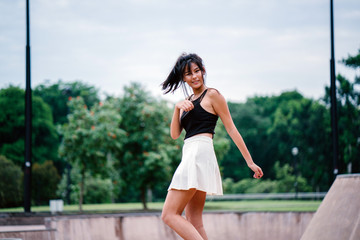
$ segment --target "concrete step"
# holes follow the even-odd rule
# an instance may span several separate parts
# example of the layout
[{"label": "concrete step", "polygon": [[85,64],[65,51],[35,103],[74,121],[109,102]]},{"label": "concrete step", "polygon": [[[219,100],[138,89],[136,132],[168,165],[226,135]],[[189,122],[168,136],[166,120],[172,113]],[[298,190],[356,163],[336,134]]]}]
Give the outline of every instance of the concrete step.
[{"label": "concrete step", "polygon": [[37,231],[48,230],[45,225],[16,225],[12,226],[6,225],[8,226],[0,226],[0,232],[18,232],[33,231]]}]

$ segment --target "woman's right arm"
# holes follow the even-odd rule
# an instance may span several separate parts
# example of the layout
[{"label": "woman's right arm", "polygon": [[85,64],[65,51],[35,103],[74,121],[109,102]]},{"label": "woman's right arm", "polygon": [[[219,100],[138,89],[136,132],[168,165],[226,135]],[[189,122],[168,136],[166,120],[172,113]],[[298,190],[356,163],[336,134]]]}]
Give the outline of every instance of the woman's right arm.
[{"label": "woman's right arm", "polygon": [[182,128],[180,120],[181,113],[184,111],[191,111],[194,107],[191,101],[187,100],[183,100],[175,105],[175,106],[171,123],[170,128],[170,134],[172,138],[173,139],[177,139],[180,135],[182,131],[183,128]]}]

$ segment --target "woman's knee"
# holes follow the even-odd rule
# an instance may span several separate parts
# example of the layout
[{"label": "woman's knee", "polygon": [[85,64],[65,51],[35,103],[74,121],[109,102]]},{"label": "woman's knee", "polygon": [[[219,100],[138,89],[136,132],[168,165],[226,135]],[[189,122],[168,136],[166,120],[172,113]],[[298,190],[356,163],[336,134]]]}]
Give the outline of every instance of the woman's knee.
[{"label": "woman's knee", "polygon": [[168,219],[169,218],[167,213],[164,211],[162,211],[161,218],[164,223],[167,223]]},{"label": "woman's knee", "polygon": [[203,222],[201,213],[200,215],[193,215],[193,214],[189,216],[186,216],[186,219],[197,229],[203,227]]},{"label": "woman's knee", "polygon": [[202,222],[191,222],[192,225],[199,231],[199,230],[204,228],[204,226]]},{"label": "woman's knee", "polygon": [[176,214],[171,213],[167,211],[164,211],[164,209],[161,215],[161,218],[164,223],[168,225],[171,225],[172,220],[173,220],[176,215]]}]

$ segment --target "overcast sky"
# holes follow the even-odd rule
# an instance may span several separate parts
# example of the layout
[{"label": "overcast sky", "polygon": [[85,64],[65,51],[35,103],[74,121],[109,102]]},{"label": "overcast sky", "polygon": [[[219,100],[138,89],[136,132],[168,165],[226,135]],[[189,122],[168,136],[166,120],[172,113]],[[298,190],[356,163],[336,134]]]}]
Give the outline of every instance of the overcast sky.
[{"label": "overcast sky", "polygon": [[[227,100],[242,102],[251,96],[278,94],[283,91],[296,89],[305,96],[317,99],[324,94],[324,86],[329,85],[330,35],[330,13],[328,0],[186,0],[179,1],[157,0],[30,0],[31,34],[31,64],[32,88],[48,79],[52,84],[60,79],[67,81],[81,80],[97,87],[103,93],[121,95],[123,87],[133,81],[140,82],[155,96],[162,96],[160,85],[165,79],[179,55],[183,52],[196,52],[203,58],[207,72],[207,86],[218,88]],[[25,23],[25,0],[0,0],[0,89],[12,84],[25,88]],[[334,0],[335,28],[335,57],[337,61],[348,56],[357,54],[360,44],[360,0]],[[341,73],[352,80],[356,72],[336,63],[336,72]],[[183,96],[180,89],[177,94],[165,97],[174,101],[180,100]]]}]

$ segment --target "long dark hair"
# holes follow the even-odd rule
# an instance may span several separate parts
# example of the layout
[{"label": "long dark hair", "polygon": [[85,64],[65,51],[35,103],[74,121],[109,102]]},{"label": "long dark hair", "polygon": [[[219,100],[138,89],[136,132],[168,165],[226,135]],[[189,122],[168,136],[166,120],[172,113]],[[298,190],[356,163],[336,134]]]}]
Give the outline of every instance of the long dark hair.
[{"label": "long dark hair", "polygon": [[164,90],[164,94],[166,94],[170,92],[173,92],[181,86],[183,87],[184,94],[188,96],[188,95],[183,78],[183,74],[186,68],[190,69],[191,62],[195,64],[199,67],[203,74],[203,80],[204,78],[205,70],[202,59],[196,54],[193,53],[189,54],[183,53],[177,60],[172,70],[165,81],[162,84],[162,90]]}]

